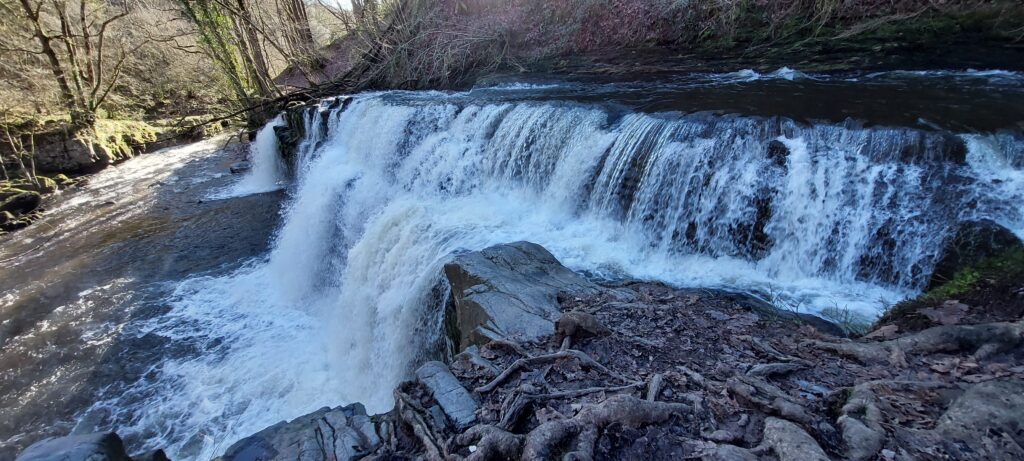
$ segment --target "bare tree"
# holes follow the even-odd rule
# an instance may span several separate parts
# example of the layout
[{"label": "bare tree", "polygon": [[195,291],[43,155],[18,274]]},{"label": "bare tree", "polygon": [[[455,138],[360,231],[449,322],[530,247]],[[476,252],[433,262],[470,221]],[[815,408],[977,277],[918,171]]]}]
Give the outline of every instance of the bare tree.
[{"label": "bare tree", "polygon": [[108,7],[106,3],[86,0],[18,0],[18,9],[5,5],[4,10],[17,14],[17,27],[32,37],[36,46],[31,48],[21,48],[14,50],[43,56],[59,89],[61,101],[70,114],[72,125],[91,129],[95,128],[96,114],[118,81],[125,61],[131,51],[126,49],[124,43],[116,43],[116,52],[111,53],[108,35],[111,25],[129,14],[128,2],[115,9]]}]

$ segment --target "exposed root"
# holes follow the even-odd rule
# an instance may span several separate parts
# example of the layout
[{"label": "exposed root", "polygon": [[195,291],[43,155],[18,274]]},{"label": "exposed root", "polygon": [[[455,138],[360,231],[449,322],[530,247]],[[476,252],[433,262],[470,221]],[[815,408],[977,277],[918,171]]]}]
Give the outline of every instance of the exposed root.
[{"label": "exposed root", "polygon": [[749,403],[771,414],[775,414],[790,420],[809,425],[814,424],[814,419],[800,403],[777,387],[764,381],[759,378],[747,376],[736,376],[728,381],[727,386],[731,393]]},{"label": "exposed root", "polygon": [[635,427],[663,422],[675,414],[692,414],[692,407],[680,403],[648,402],[631,396],[616,395],[598,404],[585,406],[574,418],[547,422],[532,430],[527,436],[521,459],[526,460],[547,460],[553,458],[559,446],[563,446],[567,439],[574,437],[573,451],[566,455],[566,459],[588,460],[593,459],[594,446],[600,430],[609,424],[617,423],[630,427]]},{"label": "exposed root", "polygon": [[903,353],[915,354],[969,352],[981,358],[997,353],[1012,350],[1024,344],[1024,321],[1004,322],[974,325],[952,325],[933,327],[914,334],[886,341],[874,343],[866,343],[854,341],[844,341],[835,343],[813,340],[806,342],[817,347],[851,357],[866,363],[883,362]]},{"label": "exposed root", "polygon": [[469,429],[455,438],[455,442],[461,446],[475,446],[476,450],[466,457],[466,461],[505,460],[516,459],[521,451],[524,439],[523,435],[517,435],[491,425],[478,425]]},{"label": "exposed root", "polygon": [[447,458],[445,451],[437,436],[437,432],[430,422],[425,409],[399,387],[394,392],[397,412],[403,422],[412,428],[414,434],[424,448],[425,452],[425,458],[430,461],[443,461]]},{"label": "exposed root", "polygon": [[650,381],[648,386],[646,395],[645,400],[652,402],[656,400],[658,395],[661,391],[663,384],[663,379],[664,379],[662,374],[655,374]]},{"label": "exposed root", "polygon": [[521,345],[513,341],[502,339],[497,339],[489,342],[482,348],[490,350],[495,349],[505,349],[510,350],[523,357],[529,357],[530,355]]},{"label": "exposed root", "polygon": [[519,359],[490,382],[482,386],[476,388],[474,391],[478,393],[483,393],[490,392],[516,372],[525,368],[532,368],[544,363],[565,359],[573,358],[578,360],[585,366],[598,370],[624,382],[629,382],[629,380],[605,367],[591,358],[591,357],[582,351],[571,349],[570,349],[549,354]]},{"label": "exposed root", "polygon": [[575,390],[569,390],[543,394],[534,394],[521,391],[514,392],[515,396],[511,403],[505,406],[507,409],[504,413],[501,420],[498,425],[501,429],[511,430],[518,422],[525,410],[535,402],[547,400],[575,398],[580,396],[603,392],[609,393],[614,392],[631,391],[644,385],[638,382],[622,386],[612,387],[594,387]]},{"label": "exposed root", "polygon": [[755,365],[745,373],[748,375],[758,377],[769,377],[779,375],[785,375],[807,368],[806,364],[800,363],[771,363],[767,364],[759,364]]}]

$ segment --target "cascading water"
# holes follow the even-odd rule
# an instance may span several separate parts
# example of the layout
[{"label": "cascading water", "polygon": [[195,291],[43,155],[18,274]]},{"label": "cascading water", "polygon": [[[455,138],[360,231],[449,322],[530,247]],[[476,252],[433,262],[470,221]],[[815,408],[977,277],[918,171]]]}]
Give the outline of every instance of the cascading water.
[{"label": "cascading water", "polygon": [[854,124],[804,124],[781,118],[625,113],[619,108],[561,102],[481,101],[447,93],[393,93],[361,95],[344,107],[307,112],[304,141],[299,145],[292,197],[272,253],[227,278],[193,278],[179,286],[170,311],[147,329],[198,346],[202,355],[166,363],[120,398],[157,399],[146,411],[117,415],[118,399],[96,405],[111,410],[120,430],[171,450],[174,458],[210,459],[238,438],[325,405],[362,401],[371,412],[390,409],[392,390],[415,362],[437,342],[441,330],[436,298],[441,266],[451,252],[523,239],[546,246],[567,265],[598,277],[656,279],[679,285],[717,287],[765,293],[813,313],[837,307],[867,318],[923,286],[943,242],[963,219],[992,219],[1024,236],[1024,143],[1010,135],[966,135],[962,138],[905,128],[868,128]]},{"label": "cascading water", "polygon": [[283,116],[278,115],[258,131],[251,148],[250,160],[251,168],[241,180],[228,189],[214,194],[211,198],[220,199],[274,191],[282,188],[286,179],[286,167],[279,154],[278,141],[275,128],[285,125]]}]

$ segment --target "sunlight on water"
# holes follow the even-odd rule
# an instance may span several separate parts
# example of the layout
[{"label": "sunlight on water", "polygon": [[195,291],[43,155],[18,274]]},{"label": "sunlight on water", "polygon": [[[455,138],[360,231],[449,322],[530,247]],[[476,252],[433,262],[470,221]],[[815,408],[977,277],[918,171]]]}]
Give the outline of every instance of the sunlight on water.
[{"label": "sunlight on water", "polygon": [[[906,161],[907,147],[940,142],[917,130],[805,124],[784,120],[668,114],[629,114],[615,119],[603,108],[561,103],[461,104],[443,95],[397,93],[360,96],[347,109],[307,113],[307,138],[300,147],[292,196],[271,254],[228,277],[190,279],[178,287],[171,312],[148,327],[204,350],[198,357],[167,362],[127,394],[153,399],[120,428],[148,434],[151,446],[169,447],[173,459],[210,459],[242,436],[325,405],[362,401],[372,413],[391,409],[391,392],[442,330],[432,289],[439,282],[442,265],[451,252],[523,239],[545,245],[569,267],[602,277],[662,280],[680,286],[722,287],[759,293],[810,313],[838,307],[866,319],[923,287],[937,251],[960,219],[991,218],[1022,232],[1024,194],[1018,141],[968,136],[969,162],[962,166],[927,157]],[[233,188],[236,193],[278,185],[283,166],[278,165],[272,132],[280,117],[258,135],[253,171]],[[783,159],[769,157],[767,146],[774,141],[785,148]],[[956,214],[968,200],[974,203],[969,216]],[[119,407],[115,400],[99,406]]]}]

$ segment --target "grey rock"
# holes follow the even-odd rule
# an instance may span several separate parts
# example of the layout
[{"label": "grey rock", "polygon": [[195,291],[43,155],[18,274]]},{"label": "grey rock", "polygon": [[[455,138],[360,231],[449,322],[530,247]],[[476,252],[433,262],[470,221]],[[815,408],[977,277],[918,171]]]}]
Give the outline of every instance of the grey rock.
[{"label": "grey rock", "polygon": [[444,268],[450,287],[456,318],[459,351],[471,345],[482,345],[494,339],[532,340],[553,334],[555,321],[561,314],[557,298],[559,292],[578,294],[592,294],[597,292],[596,286],[579,275],[561,265],[557,259],[541,246],[530,242],[516,242],[489,247],[480,251],[457,254]]},{"label": "grey rock", "polygon": [[232,174],[237,174],[242,173],[251,169],[252,167],[251,163],[247,161],[244,161],[231,164],[229,168]]},{"label": "grey rock", "polygon": [[97,433],[45,439],[30,446],[16,458],[16,461],[131,461],[124,448],[122,441],[117,433]]},{"label": "grey rock", "polygon": [[1024,427],[1024,382],[1011,379],[1002,379],[975,384],[954,401],[939,419],[935,431],[943,441],[955,441],[955,447],[950,447],[951,452],[959,453],[970,452],[974,459],[1024,459]]},{"label": "grey rock", "polygon": [[361,404],[353,404],[348,406],[331,409],[326,407],[288,422],[281,422],[237,442],[227,449],[220,459],[224,461],[336,461],[342,461],[357,458],[376,448],[381,440],[374,425]]},{"label": "grey rock", "polygon": [[724,444],[720,444],[709,452],[703,455],[701,459],[705,461],[757,461],[758,457],[749,450],[734,445]]},{"label": "grey rock", "polygon": [[420,367],[416,372],[417,380],[426,386],[431,392],[434,398],[451,421],[457,430],[461,431],[472,425],[476,420],[475,412],[478,405],[469,393],[454,376],[443,362],[431,361]]},{"label": "grey rock", "polygon": [[770,417],[765,420],[765,426],[762,443],[773,450],[780,461],[831,461],[817,443],[810,435],[797,425],[789,421],[778,418]]}]

